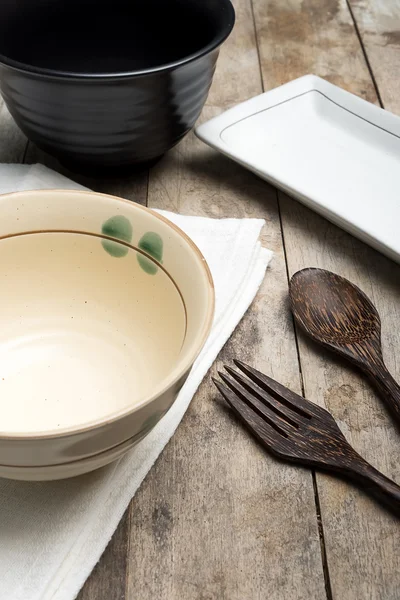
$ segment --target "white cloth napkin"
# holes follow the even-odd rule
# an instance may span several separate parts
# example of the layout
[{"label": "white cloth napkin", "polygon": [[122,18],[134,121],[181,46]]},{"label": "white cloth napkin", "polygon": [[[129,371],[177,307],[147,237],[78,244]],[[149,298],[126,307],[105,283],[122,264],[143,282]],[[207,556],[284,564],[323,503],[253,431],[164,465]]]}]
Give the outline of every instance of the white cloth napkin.
[{"label": "white cloth napkin", "polygon": [[[41,483],[17,482],[0,479],[0,600],[73,600],[103,552],[131,499],[151,467],[175,431],[201,381],[255,296],[272,255],[268,250],[261,248],[258,238],[264,221],[256,219],[225,219],[219,220],[197,217],[188,217],[160,211],[185,231],[200,248],[208,262],[214,278],[216,293],[216,313],[212,331],[173,407],[144,440],[118,461],[93,473],[69,480]],[[0,193],[20,190],[44,188],[85,188],[40,165],[0,165]]]}]

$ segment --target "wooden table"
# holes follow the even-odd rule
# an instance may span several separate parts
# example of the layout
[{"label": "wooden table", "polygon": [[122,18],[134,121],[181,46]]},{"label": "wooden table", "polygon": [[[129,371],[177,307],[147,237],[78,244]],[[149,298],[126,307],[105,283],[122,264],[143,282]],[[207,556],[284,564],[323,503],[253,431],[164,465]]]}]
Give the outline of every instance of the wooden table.
[{"label": "wooden table", "polygon": [[[400,596],[400,524],[358,490],[327,475],[281,464],[264,452],[221,405],[208,374],[180,426],[134,498],[101,561],[79,595],[80,600],[398,600]],[[276,253],[257,298],[215,364],[212,372],[237,355],[300,393],[303,386],[307,398],[329,408],[349,440],[362,455],[389,476],[400,482],[400,437],[370,386],[361,376],[296,333],[287,305],[288,276],[305,266],[320,266],[343,274],[364,289],[377,306],[383,320],[383,347],[388,366],[400,380],[400,267],[190,136],[148,173],[115,184],[78,179],[98,191],[111,192],[147,205],[188,214],[215,217],[260,217],[266,220],[262,242]],[[310,72],[316,74],[400,115],[400,0],[235,0],[237,20],[234,32],[222,49],[215,78],[202,118],[206,119],[243,100]],[[57,164],[28,144],[1,105],[0,162],[43,162],[57,168]]]}]

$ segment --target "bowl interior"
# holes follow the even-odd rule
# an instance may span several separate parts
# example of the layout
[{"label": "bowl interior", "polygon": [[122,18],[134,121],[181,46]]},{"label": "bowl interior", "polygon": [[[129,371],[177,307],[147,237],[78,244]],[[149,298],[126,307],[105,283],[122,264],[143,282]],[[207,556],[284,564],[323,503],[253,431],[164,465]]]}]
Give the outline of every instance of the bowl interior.
[{"label": "bowl interior", "polygon": [[227,0],[112,0],[50,0],[15,0],[1,4],[0,9],[0,55],[24,65],[66,73],[122,73],[157,67],[175,62],[197,53],[211,44],[232,24]]},{"label": "bowl interior", "polygon": [[[134,248],[98,235],[70,232],[42,232],[16,234],[0,240],[0,276],[3,292],[0,296],[0,388],[3,405],[1,423],[1,432],[19,432],[50,431],[84,424],[133,406],[152,392],[176,365],[184,342],[187,325],[185,307],[179,289],[167,271]],[[157,277],[149,276],[156,269]]]}]

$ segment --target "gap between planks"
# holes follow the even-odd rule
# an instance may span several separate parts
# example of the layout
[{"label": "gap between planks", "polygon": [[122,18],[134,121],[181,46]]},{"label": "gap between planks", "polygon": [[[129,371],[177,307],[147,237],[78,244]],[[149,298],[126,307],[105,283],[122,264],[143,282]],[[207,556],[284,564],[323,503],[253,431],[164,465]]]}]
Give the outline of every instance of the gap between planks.
[{"label": "gap between planks", "polygon": [[[326,596],[327,600],[333,600],[332,590],[330,580],[323,526],[322,522],[318,488],[316,479],[315,470],[312,470],[312,476],[314,495],[315,511],[317,523],[320,542],[320,549]],[[278,190],[276,190],[276,195],[283,251],[285,262],[288,287],[290,282],[290,276],[289,272],[287,250],[285,240],[283,221],[281,211],[280,195]],[[254,0],[250,0],[256,46],[259,65],[260,76],[262,91],[265,92],[264,80],[263,76],[260,49],[258,34],[256,23],[254,5]],[[304,386],[300,353],[297,328],[293,318],[293,328],[298,362],[300,382],[302,395],[305,397],[305,393]],[[375,88],[376,88],[375,80],[373,80]],[[351,14],[354,22],[352,13]]]},{"label": "gap between planks", "polygon": [[365,60],[366,65],[370,75],[375,91],[379,104],[384,109],[384,105],[382,99],[376,80],[367,52],[366,48],[362,40],[362,37],[359,29],[358,24],[349,0],[346,0],[346,4],[353,22],[354,28],[359,41],[360,46]]}]

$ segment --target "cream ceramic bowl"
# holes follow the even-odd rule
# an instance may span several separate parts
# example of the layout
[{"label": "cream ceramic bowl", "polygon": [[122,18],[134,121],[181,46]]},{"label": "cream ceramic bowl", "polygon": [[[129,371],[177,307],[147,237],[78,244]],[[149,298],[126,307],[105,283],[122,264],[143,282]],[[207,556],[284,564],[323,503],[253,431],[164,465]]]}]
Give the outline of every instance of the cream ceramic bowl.
[{"label": "cream ceramic bowl", "polygon": [[158,214],[131,202],[105,195],[81,191],[42,190],[0,195],[0,279],[2,287],[0,298],[0,476],[21,479],[54,479],[73,476],[95,469],[118,458],[148,433],[172,405],[209,333],[213,317],[214,293],[210,272],[199,250],[181,230]]}]

